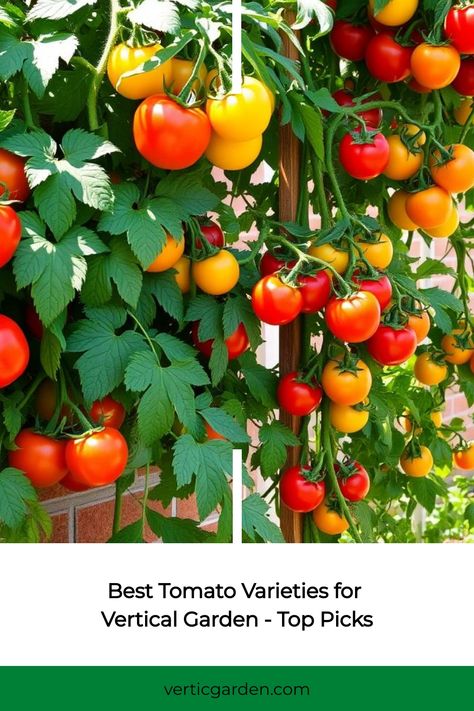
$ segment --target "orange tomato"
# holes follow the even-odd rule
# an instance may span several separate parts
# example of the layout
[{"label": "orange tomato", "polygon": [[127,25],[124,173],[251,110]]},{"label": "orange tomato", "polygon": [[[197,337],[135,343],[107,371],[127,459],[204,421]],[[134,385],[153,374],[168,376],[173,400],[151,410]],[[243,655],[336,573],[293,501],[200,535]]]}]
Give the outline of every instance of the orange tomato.
[{"label": "orange tomato", "polygon": [[452,199],[448,192],[436,185],[409,195],[406,201],[406,211],[409,218],[420,227],[424,229],[430,229],[438,227],[446,223],[452,209]]},{"label": "orange tomato", "polygon": [[441,238],[447,238],[453,235],[459,227],[459,215],[456,203],[452,202],[451,211],[446,221],[438,227],[436,227],[429,229],[425,229],[424,232],[431,237],[436,239]]},{"label": "orange tomato", "polygon": [[381,233],[377,242],[365,242],[362,238],[357,240],[367,261],[374,267],[382,270],[387,268],[390,264],[393,258],[393,245],[389,237],[385,234]]},{"label": "orange tomato", "polygon": [[[195,62],[188,60],[174,57],[172,61],[172,90],[174,94],[179,94],[182,90],[190,78],[195,68]],[[192,90],[196,93],[205,85],[207,76],[207,70],[205,65],[203,63],[199,70],[198,76],[192,85]]]},{"label": "orange tomato", "polygon": [[427,336],[431,327],[431,323],[429,315],[427,311],[420,311],[419,314],[412,314],[408,317],[408,321],[407,326],[413,330],[414,330],[417,338],[417,344],[420,344]]},{"label": "orange tomato", "polygon": [[107,72],[110,82],[119,94],[130,99],[142,99],[161,92],[172,83],[173,60],[169,60],[149,71],[125,78],[120,80],[123,75],[136,69],[164,48],[158,43],[141,47],[132,47],[125,43],[120,43],[112,49],[108,59]]},{"label": "orange tomato", "polygon": [[425,385],[430,386],[437,385],[446,379],[448,375],[448,367],[433,360],[428,352],[424,352],[418,356],[415,362],[414,369],[414,373],[419,382]]},{"label": "orange tomato", "polygon": [[[315,244],[310,246],[307,253],[331,265],[336,272],[340,274],[344,274],[348,267],[349,263],[349,252],[339,249],[328,243],[327,244],[319,245]],[[331,275],[331,271],[327,270],[327,274]]]},{"label": "orange tomato", "polygon": [[423,86],[430,89],[440,89],[445,87],[452,83],[459,71],[461,64],[461,60],[459,52],[452,45],[434,45],[423,42],[416,47],[411,56],[411,67],[413,78]]},{"label": "orange tomato", "polygon": [[347,519],[335,510],[330,507],[327,500],[324,500],[313,512],[313,521],[319,530],[328,535],[339,535],[346,531],[349,527]]},{"label": "orange tomato", "polygon": [[446,162],[440,162],[442,159],[438,150],[433,153],[430,159],[430,166],[431,174],[435,183],[445,190],[450,193],[463,193],[471,189],[474,185],[474,152],[469,147],[462,144],[455,144],[446,148],[452,153],[452,159]]},{"label": "orange tomato", "polygon": [[468,363],[474,354],[474,344],[471,337],[467,338],[464,338],[460,341],[457,337],[467,333],[460,328],[454,330],[451,334],[447,334],[442,338],[441,345],[442,350],[446,353],[445,360],[451,364],[460,365]]},{"label": "orange tomato", "polygon": [[186,256],[182,256],[173,266],[173,268],[176,272],[175,277],[176,282],[181,292],[184,294],[188,293],[190,291],[191,271],[191,263],[190,259]]},{"label": "orange tomato", "polygon": [[146,271],[154,273],[166,271],[174,266],[182,256],[185,248],[185,242],[183,238],[177,241],[170,235],[168,234],[166,238],[166,243],[162,250],[147,268]]},{"label": "orange tomato", "polygon": [[362,360],[359,360],[353,370],[345,370],[340,361],[341,360],[330,360],[325,366],[322,373],[321,384],[327,396],[334,402],[340,405],[355,405],[364,400],[369,394],[372,384],[372,378],[370,370]]},{"label": "orange tomato", "polygon": [[470,443],[468,447],[464,449],[455,452],[453,457],[455,465],[459,468],[465,470],[470,470],[474,469],[474,443]]},{"label": "orange tomato", "polygon": [[406,146],[399,135],[395,135],[388,136],[387,140],[389,145],[389,161],[383,173],[389,179],[398,181],[407,180],[414,176],[420,169],[423,163],[423,152],[412,153]]},{"label": "orange tomato", "polygon": [[420,452],[419,456],[412,457],[407,449],[405,450],[400,460],[400,465],[404,472],[409,476],[418,478],[426,476],[428,475],[433,467],[434,462],[433,457],[430,451],[427,447],[422,445],[420,448]]},{"label": "orange tomato", "polygon": [[410,231],[415,231],[418,227],[408,215],[406,211],[406,203],[409,196],[407,192],[401,190],[394,193],[389,199],[387,207],[389,217],[392,223],[400,229]]}]

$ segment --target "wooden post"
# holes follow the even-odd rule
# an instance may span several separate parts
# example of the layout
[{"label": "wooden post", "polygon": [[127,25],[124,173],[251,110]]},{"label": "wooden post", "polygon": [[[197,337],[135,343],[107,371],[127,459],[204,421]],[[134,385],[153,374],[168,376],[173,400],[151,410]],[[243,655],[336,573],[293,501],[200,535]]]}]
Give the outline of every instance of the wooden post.
[{"label": "wooden post", "polygon": [[[297,207],[300,189],[301,145],[292,131],[291,125],[280,126],[279,144],[280,152],[279,168],[280,172],[279,195],[279,221],[296,221]],[[299,318],[287,326],[281,327],[279,343],[280,355],[280,376],[299,368],[302,348],[302,320]],[[303,539],[303,516],[294,512],[281,503],[280,522],[282,531],[286,541],[290,543],[300,543]],[[300,419],[282,411],[280,415],[280,420],[296,434],[300,433]],[[298,52],[296,48],[289,40],[286,34],[283,34],[283,54],[291,59],[298,59]],[[292,448],[288,451],[287,466],[291,466],[299,463],[300,448]],[[294,20],[294,14],[289,12],[284,16],[290,26]]]}]

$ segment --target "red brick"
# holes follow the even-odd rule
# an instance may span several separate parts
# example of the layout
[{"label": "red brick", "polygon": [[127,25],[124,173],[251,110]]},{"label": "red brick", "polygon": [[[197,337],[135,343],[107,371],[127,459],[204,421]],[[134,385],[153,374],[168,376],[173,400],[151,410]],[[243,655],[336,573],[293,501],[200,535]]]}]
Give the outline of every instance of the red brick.
[{"label": "red brick", "polygon": [[[76,510],[76,542],[81,543],[100,543],[105,542],[111,537],[112,529],[114,505],[114,501],[109,501]],[[123,497],[123,504],[121,520],[121,528],[135,521],[140,517],[142,509],[138,499],[134,496],[128,494]],[[167,513],[169,516],[170,510],[164,510],[162,506],[159,502],[149,502],[149,507],[161,513]],[[145,530],[145,539],[147,542],[156,541],[156,537],[146,525]]]},{"label": "red brick", "polygon": [[53,531],[51,539],[49,542],[56,543],[69,543],[69,514],[67,513],[52,516]]}]

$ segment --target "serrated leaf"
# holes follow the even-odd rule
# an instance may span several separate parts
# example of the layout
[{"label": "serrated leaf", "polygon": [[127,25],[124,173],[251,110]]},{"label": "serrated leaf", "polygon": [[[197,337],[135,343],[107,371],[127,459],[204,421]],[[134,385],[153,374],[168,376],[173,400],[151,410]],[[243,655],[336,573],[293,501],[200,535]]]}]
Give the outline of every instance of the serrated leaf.
[{"label": "serrated leaf", "polygon": [[153,275],[153,279],[150,283],[150,288],[151,292],[160,306],[171,316],[177,321],[181,322],[183,318],[183,296],[177,284],[173,274],[165,272],[157,275]]},{"label": "serrated leaf", "polygon": [[213,385],[216,386],[221,381],[225,374],[228,366],[229,359],[227,346],[221,337],[217,337],[213,340],[211,355],[209,361],[209,367],[211,374],[211,380]]},{"label": "serrated leaf", "polygon": [[256,358],[254,354],[247,352],[240,357],[240,363],[245,382],[251,394],[257,401],[269,408],[273,409],[277,407],[275,396],[277,384],[276,376],[270,371],[256,362]]},{"label": "serrated leaf", "polygon": [[155,357],[151,351],[145,351],[134,353],[131,357],[125,371],[124,384],[127,389],[136,392],[142,392],[150,386],[153,380],[153,374],[158,364]]},{"label": "serrated leaf", "polygon": [[155,341],[160,347],[170,361],[177,361],[186,362],[192,359],[196,356],[196,352],[193,347],[168,333],[159,333],[154,339]]},{"label": "serrated leaf", "polygon": [[228,440],[235,443],[250,443],[250,438],[246,432],[228,413],[221,409],[213,407],[201,409],[200,414],[213,429]]},{"label": "serrated leaf", "polygon": [[72,225],[76,216],[76,206],[72,193],[64,189],[64,182],[59,174],[55,174],[45,181],[38,185],[34,193],[34,201],[41,217],[46,222],[56,238],[62,237]]},{"label": "serrated leaf", "polygon": [[119,294],[124,301],[135,309],[141,294],[143,282],[143,274],[126,242],[119,238],[113,238],[109,244],[110,254],[104,257],[106,265],[106,274],[115,284]]},{"label": "serrated leaf", "polygon": [[156,31],[168,33],[176,35],[181,27],[178,9],[174,3],[168,0],[144,0],[133,10],[129,13],[128,18],[132,23],[150,28]]},{"label": "serrated leaf", "polygon": [[144,443],[151,446],[159,440],[171,430],[174,420],[174,409],[172,404],[169,399],[163,380],[159,377],[155,377],[151,385],[142,396],[138,408],[138,428],[140,436]]},{"label": "serrated leaf", "polygon": [[58,20],[67,17],[76,12],[84,7],[95,5],[98,0],[38,0],[35,4],[29,11],[27,17],[28,21],[43,19]]},{"label": "serrated leaf", "polygon": [[17,469],[9,467],[0,472],[0,521],[10,528],[18,526],[28,511],[27,502],[36,500],[36,493],[30,481],[22,472]]},{"label": "serrated leaf", "polygon": [[112,536],[107,543],[144,543],[143,536],[143,525],[141,519],[140,519],[135,522],[125,527]]},{"label": "serrated leaf", "polygon": [[200,341],[205,341],[214,338],[218,335],[223,336],[222,323],[224,306],[211,296],[205,295],[199,295],[191,301],[186,314],[186,320],[199,322],[198,337]]},{"label": "serrated leaf", "polygon": [[436,503],[436,487],[430,479],[426,477],[416,479],[412,478],[409,483],[409,490],[419,504],[430,513],[433,511]]},{"label": "serrated leaf", "polygon": [[14,117],[16,110],[0,110],[0,132],[6,129],[10,124]]},{"label": "serrated leaf", "polygon": [[285,463],[287,456],[287,447],[292,446],[296,446],[299,442],[298,438],[284,425],[276,420],[269,424],[264,424],[259,431],[259,439],[262,446],[260,452],[260,458],[263,477],[273,476]]},{"label": "serrated leaf", "polygon": [[240,295],[235,297],[230,297],[225,303],[222,318],[224,339],[229,338],[235,331],[242,322],[247,333],[252,349],[256,350],[261,343],[261,330],[260,323],[255,314],[252,308],[251,303],[246,297]]},{"label": "serrated leaf", "polygon": [[271,543],[285,543],[284,539],[279,527],[270,520],[267,515],[269,508],[267,503],[257,494],[252,494],[242,501],[242,528],[251,540],[255,540],[256,534],[265,541]]},{"label": "serrated leaf", "polygon": [[325,154],[322,121],[321,113],[303,102],[299,106],[299,110],[302,117],[306,135],[317,157],[320,161],[324,162],[325,158]]},{"label": "serrated leaf", "polygon": [[23,66],[23,72],[32,91],[41,99],[49,82],[58,68],[60,60],[69,63],[76,51],[78,44],[77,38],[73,35],[66,33],[55,33],[51,34],[40,35],[37,40],[31,40],[24,43],[29,49],[29,53]]},{"label": "serrated leaf", "polygon": [[199,528],[199,522],[189,519],[183,519],[172,517],[166,517],[147,507],[146,513],[147,521],[152,531],[161,539],[163,543],[205,543],[212,535]]}]

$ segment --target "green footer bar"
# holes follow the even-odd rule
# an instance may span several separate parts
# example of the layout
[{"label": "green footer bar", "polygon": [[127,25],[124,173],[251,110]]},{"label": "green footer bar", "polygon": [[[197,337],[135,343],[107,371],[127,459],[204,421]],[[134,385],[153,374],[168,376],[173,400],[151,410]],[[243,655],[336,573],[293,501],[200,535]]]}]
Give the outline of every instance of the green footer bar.
[{"label": "green footer bar", "polygon": [[447,711],[473,708],[474,667],[1,667],[0,671],[1,707],[5,709],[45,709],[49,711],[82,708],[86,711],[93,709],[110,710],[141,709],[146,702],[146,709],[214,709],[218,711],[229,709],[303,709],[338,711],[412,711]]}]

